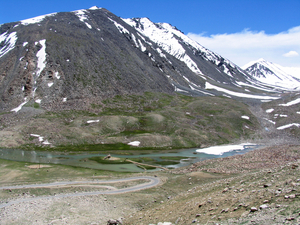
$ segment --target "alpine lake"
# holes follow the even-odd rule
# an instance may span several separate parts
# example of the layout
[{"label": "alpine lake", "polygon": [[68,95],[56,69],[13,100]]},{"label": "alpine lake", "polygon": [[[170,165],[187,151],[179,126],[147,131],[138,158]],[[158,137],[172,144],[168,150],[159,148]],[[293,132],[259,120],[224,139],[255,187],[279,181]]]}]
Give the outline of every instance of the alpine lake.
[{"label": "alpine lake", "polygon": [[0,158],[3,159],[15,161],[20,161],[38,164],[59,164],[103,170],[122,172],[133,172],[154,171],[161,170],[165,168],[170,169],[181,167],[189,166],[189,165],[203,160],[215,158],[226,157],[238,154],[243,154],[247,152],[261,147],[261,145],[250,144],[252,145],[244,145],[242,149],[228,151],[219,155],[197,152],[198,148],[177,150],[149,150],[118,152],[120,151],[111,151],[115,153],[107,154],[93,152],[69,153],[42,151],[30,151],[18,149],[0,149]]}]

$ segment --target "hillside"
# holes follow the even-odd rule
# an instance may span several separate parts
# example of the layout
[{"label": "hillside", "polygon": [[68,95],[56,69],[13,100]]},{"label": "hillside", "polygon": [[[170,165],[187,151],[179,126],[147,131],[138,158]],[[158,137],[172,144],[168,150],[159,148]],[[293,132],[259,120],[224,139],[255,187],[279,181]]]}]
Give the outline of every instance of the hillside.
[{"label": "hillside", "polygon": [[[116,146],[125,150],[129,141],[139,141],[142,148],[185,148],[227,143],[241,139],[260,138],[261,133],[265,128],[257,117],[262,103],[282,99],[282,89],[269,84],[260,82],[233,63],[188,38],[175,27],[166,23],[154,23],[145,18],[122,19],[103,8],[93,7],[86,10],[79,10],[71,12],[61,12],[1,25],[0,30],[0,95],[1,147],[37,148],[44,147],[79,146],[96,145],[100,148]],[[249,111],[247,104],[256,110]]]}]

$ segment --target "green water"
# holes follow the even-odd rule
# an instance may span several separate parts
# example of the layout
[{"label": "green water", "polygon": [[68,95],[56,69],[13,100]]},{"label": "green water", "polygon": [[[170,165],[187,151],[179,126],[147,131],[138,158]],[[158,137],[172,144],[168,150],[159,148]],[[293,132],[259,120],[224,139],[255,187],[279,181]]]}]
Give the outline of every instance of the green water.
[{"label": "green water", "polygon": [[[36,151],[28,151],[17,149],[0,149],[0,158],[9,160],[45,164],[59,164],[104,170],[123,172],[143,172],[143,169],[133,164],[102,164],[89,159],[93,157],[103,157],[108,154],[89,153],[85,152],[80,154],[65,154],[52,152]],[[110,155],[122,159],[140,159],[142,163],[171,168],[176,168],[190,165],[191,164],[202,160],[214,158],[225,157],[237,154],[243,154],[259,147],[258,145],[252,145],[250,146],[244,146],[244,150],[240,151],[233,151],[227,152],[222,155],[214,155],[196,152],[197,149],[174,150],[154,151],[144,151],[125,152],[128,154],[113,154],[113,150]],[[143,162],[143,158],[148,160]]]}]

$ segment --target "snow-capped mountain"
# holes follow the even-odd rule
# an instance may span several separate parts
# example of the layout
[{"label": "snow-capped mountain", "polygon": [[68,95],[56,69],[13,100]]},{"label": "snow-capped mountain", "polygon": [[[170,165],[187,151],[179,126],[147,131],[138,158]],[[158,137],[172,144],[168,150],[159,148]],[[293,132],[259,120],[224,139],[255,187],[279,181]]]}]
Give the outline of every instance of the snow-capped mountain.
[{"label": "snow-capped mountain", "polygon": [[[295,77],[291,75],[291,71],[277,64],[272,63],[267,61],[263,59],[259,59],[259,60],[251,62],[242,67],[242,68],[258,80],[264,83],[272,85],[277,86],[290,90],[296,89],[300,89],[300,79]],[[300,73],[299,76],[300,78]]]},{"label": "snow-capped mountain", "polygon": [[[119,94],[142,93],[146,91],[150,91],[170,93],[175,92],[196,96],[214,96],[223,95],[230,98],[243,98],[263,100],[277,99],[279,96],[271,96],[274,90],[258,82],[250,75],[230,61],[198,44],[190,39],[172,25],[165,23],[153,23],[147,18],[122,19],[103,8],[93,7],[89,9],[66,12],[54,13],[25,20],[1,25],[0,34],[0,109],[5,110],[19,111],[25,104],[39,104],[42,109],[82,108],[88,107],[94,102]],[[256,89],[255,93],[248,89]]]}]

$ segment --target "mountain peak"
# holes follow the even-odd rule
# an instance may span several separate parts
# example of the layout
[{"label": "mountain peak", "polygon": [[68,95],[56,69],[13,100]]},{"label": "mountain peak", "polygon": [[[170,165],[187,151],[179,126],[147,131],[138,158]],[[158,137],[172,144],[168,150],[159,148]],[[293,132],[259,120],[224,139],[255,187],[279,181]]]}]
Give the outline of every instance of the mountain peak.
[{"label": "mountain peak", "polygon": [[97,6],[93,6],[89,8],[89,10],[93,10],[102,9]]},{"label": "mountain peak", "polygon": [[250,62],[242,67],[243,69],[254,77],[261,82],[281,87],[288,89],[299,89],[300,85],[299,79],[296,78],[289,74],[289,72],[283,67],[277,64],[275,64],[266,60],[262,58],[258,59],[260,60]]},{"label": "mountain peak", "polygon": [[250,67],[255,64],[260,63],[260,64],[268,62],[269,63],[268,61],[263,58],[261,58],[257,60],[251,61],[243,66],[241,68],[245,70],[249,67]]}]

